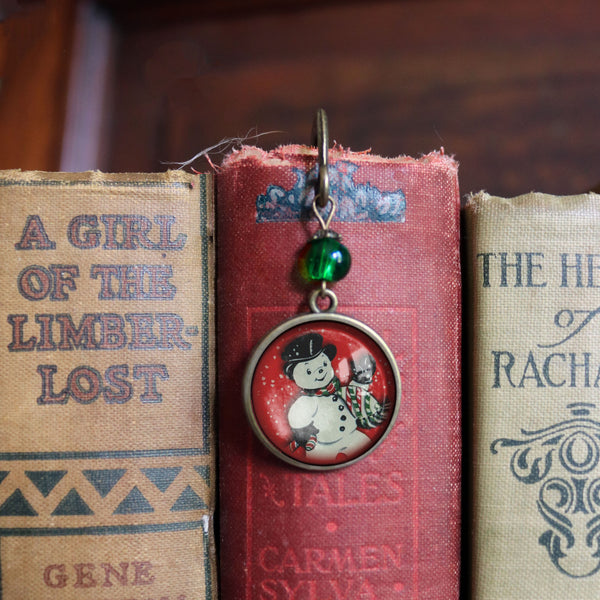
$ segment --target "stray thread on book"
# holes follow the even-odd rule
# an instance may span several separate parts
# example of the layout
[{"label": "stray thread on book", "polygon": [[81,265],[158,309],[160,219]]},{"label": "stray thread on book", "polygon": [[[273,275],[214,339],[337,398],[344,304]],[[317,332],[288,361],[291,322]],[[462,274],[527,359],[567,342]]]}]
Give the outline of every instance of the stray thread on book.
[{"label": "stray thread on book", "polygon": [[[188,167],[197,160],[204,157],[214,171],[218,171],[220,167],[216,166],[210,157],[210,153],[224,154],[237,147],[241,148],[247,141],[254,140],[268,135],[285,132],[277,130],[261,133],[252,133],[252,128],[245,136],[233,137],[225,137],[215,144],[198,152],[192,157],[184,161],[163,161],[162,164],[173,165],[177,165],[177,171]],[[191,171],[198,172],[193,167]]]}]

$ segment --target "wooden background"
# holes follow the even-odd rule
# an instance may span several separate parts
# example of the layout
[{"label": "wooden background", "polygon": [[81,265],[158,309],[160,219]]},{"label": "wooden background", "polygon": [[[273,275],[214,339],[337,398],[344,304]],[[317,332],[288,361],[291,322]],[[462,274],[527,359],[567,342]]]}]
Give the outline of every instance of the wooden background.
[{"label": "wooden background", "polygon": [[[93,3],[70,0],[11,1],[3,10],[0,37],[0,167],[76,170],[157,171],[166,169],[165,161],[182,161],[226,138],[278,130],[256,142],[266,148],[289,142],[309,143],[314,110],[322,106],[328,113],[332,139],[354,150],[371,149],[380,155],[421,154],[442,146],[460,161],[461,193],[484,189],[498,195],[513,195],[535,190],[566,194],[586,191],[600,182],[600,2],[596,0],[506,0],[502,3],[477,0],[333,1],[208,0],[204,2],[108,0]],[[200,159],[193,166],[202,171],[210,167]]]}]

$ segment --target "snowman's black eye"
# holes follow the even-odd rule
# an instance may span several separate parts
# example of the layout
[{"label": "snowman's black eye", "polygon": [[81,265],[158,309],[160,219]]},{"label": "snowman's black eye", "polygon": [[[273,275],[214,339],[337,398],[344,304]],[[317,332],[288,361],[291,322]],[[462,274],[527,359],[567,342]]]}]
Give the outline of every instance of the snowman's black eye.
[{"label": "snowman's black eye", "polygon": [[311,375],[312,373],[313,372],[309,369],[307,369],[306,373],[308,374],[306,375]]}]

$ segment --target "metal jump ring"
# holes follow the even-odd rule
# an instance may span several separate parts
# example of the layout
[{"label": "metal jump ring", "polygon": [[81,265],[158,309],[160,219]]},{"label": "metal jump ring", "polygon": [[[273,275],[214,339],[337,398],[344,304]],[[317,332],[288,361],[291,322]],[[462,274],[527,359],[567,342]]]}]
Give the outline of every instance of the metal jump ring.
[{"label": "metal jump ring", "polygon": [[[322,313],[320,312],[333,313],[337,309],[338,301],[336,294],[328,288],[322,287],[323,288],[318,288],[313,291],[309,299],[309,307],[313,313]],[[329,307],[323,310],[318,306],[317,301],[318,297],[327,298],[331,301]]]}]

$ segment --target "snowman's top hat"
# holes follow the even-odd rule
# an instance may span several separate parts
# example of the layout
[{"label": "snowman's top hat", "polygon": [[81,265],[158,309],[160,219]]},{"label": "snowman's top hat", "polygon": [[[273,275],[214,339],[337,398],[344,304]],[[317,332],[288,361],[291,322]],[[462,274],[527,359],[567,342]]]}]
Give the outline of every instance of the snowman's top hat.
[{"label": "snowman's top hat", "polygon": [[337,351],[335,345],[331,344],[323,345],[323,338],[319,333],[311,332],[296,338],[286,346],[280,357],[285,361],[283,368],[286,375],[293,380],[293,370],[298,363],[307,361],[313,359],[323,352],[331,361],[335,356]]}]

